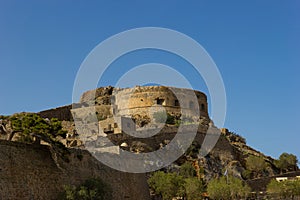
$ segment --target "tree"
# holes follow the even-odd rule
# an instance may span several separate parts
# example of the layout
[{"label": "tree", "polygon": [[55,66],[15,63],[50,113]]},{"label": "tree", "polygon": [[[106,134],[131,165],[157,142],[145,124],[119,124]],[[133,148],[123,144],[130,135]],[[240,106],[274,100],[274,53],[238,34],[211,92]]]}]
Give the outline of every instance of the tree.
[{"label": "tree", "polygon": [[246,198],[250,192],[250,187],[243,183],[240,179],[230,176],[228,178],[224,177],[222,177],[218,179],[214,179],[209,182],[207,187],[207,191],[211,199],[220,200],[226,200],[237,199]]},{"label": "tree", "polygon": [[53,141],[56,136],[61,136],[65,138],[66,136],[66,131],[62,130],[62,126],[60,121],[55,118],[50,119],[52,120],[47,120],[34,113],[18,113],[20,114],[15,114],[10,117],[7,119],[10,126],[11,131],[9,132],[9,136],[8,140],[12,140],[15,134],[19,132],[19,136],[18,140],[22,142],[33,142],[33,135],[38,141],[41,137],[42,138]]},{"label": "tree", "polygon": [[275,165],[280,169],[281,173],[284,171],[286,172],[289,171],[296,171],[298,169],[297,165],[298,161],[296,156],[292,154],[284,153],[282,153],[279,158],[279,159],[275,161]]},{"label": "tree", "polygon": [[110,187],[100,179],[98,178],[94,178],[86,180],[83,184],[82,184],[76,187],[77,186],[68,185],[64,186],[64,191],[59,199],[64,200],[103,200],[112,199],[112,194],[111,196],[112,191]]},{"label": "tree", "polygon": [[250,155],[246,160],[246,166],[247,170],[249,170],[255,173],[255,176],[259,173],[266,169],[267,165],[264,159],[261,157]]},{"label": "tree", "polygon": [[170,200],[174,197],[181,196],[183,196],[184,192],[184,179],[182,176],[178,175],[175,173],[165,173],[161,171],[157,171],[148,179],[148,183],[151,188],[156,194],[160,194],[162,196],[163,200]]},{"label": "tree", "polygon": [[299,197],[300,195],[300,180],[288,180],[279,182],[274,179],[267,185],[267,193],[274,197],[277,197],[285,199],[294,199],[295,196]]},{"label": "tree", "polygon": [[192,164],[189,162],[185,162],[185,163],[181,165],[180,169],[179,174],[185,178],[190,178],[196,176],[196,171]]},{"label": "tree", "polygon": [[[60,155],[63,160],[67,162],[70,160],[67,156],[69,152],[65,146],[61,142],[56,139],[57,136],[61,136],[65,139],[67,131],[63,130],[61,123],[58,119],[52,118],[51,120],[45,119],[34,113],[18,113],[20,114],[15,114],[4,119],[2,118],[0,125],[0,131],[6,135],[8,135],[8,140],[12,140],[16,134],[19,134],[15,138],[20,142],[31,143],[35,142],[36,144],[40,144],[40,139],[46,142],[50,145],[52,149],[54,154]],[[57,158],[57,155],[54,155],[54,158]]]},{"label": "tree", "polygon": [[219,179],[214,179],[209,182],[207,187],[207,191],[211,199],[219,200],[224,199],[224,200],[229,199],[230,199],[230,188],[226,181],[226,177],[223,177]]},{"label": "tree", "polygon": [[185,181],[184,186],[185,190],[185,194],[188,200],[199,200],[201,197],[204,190],[204,186],[201,180],[200,180],[196,177],[189,177],[191,178],[186,178]]}]

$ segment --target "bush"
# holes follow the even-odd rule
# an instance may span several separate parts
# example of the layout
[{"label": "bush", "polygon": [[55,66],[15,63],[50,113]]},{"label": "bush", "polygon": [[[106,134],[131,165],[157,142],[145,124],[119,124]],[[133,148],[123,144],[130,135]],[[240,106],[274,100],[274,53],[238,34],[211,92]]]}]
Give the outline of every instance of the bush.
[{"label": "bush", "polygon": [[77,186],[68,185],[64,186],[64,191],[60,198],[62,200],[103,200],[112,199],[112,194],[111,196],[112,191],[111,188],[100,179],[93,178],[85,181],[82,185]]},{"label": "bush", "polygon": [[273,179],[268,185],[267,188],[268,195],[269,194],[274,197],[278,197],[284,199],[292,199],[296,196],[300,196],[300,180],[288,180],[279,182]]},{"label": "bush", "polygon": [[250,192],[250,187],[243,183],[240,179],[230,176],[228,177],[222,177],[218,179],[214,179],[209,182],[208,185],[207,190],[210,197],[210,198],[218,200],[225,199],[237,199],[244,198],[248,196]]},{"label": "bush", "polygon": [[186,162],[182,165],[181,165],[180,169],[179,174],[185,178],[190,178],[196,176],[196,171],[194,167],[193,167],[191,163],[187,162]]},{"label": "bush", "polygon": [[38,115],[33,113],[19,113],[21,114],[16,114],[10,117],[9,119],[11,122],[11,126],[12,130],[16,133],[19,132],[19,136],[20,136],[18,140],[22,142],[26,142],[30,143],[34,140],[31,134],[35,134],[41,136],[50,140],[53,141],[56,136],[61,136],[65,139],[67,131],[63,130],[62,129],[61,121],[55,118],[53,118],[49,120],[44,119]]},{"label": "bush", "polygon": [[298,161],[296,156],[292,154],[284,153],[282,153],[279,158],[279,159],[275,161],[275,165],[279,168],[281,172],[286,171],[284,172],[291,171],[296,171],[298,169],[297,164]]},{"label": "bush", "polygon": [[185,153],[186,156],[191,156],[193,158],[197,158],[200,150],[201,149],[201,145],[194,141],[193,143],[192,141],[192,143]]},{"label": "bush", "polygon": [[179,196],[183,196],[184,190],[184,182],[185,184],[183,177],[174,173],[165,173],[161,171],[157,171],[148,179],[148,183],[151,189],[157,194],[161,195],[163,199],[164,200],[169,200],[175,197]]},{"label": "bush", "polygon": [[[187,163],[181,166],[180,174],[172,173],[165,173],[161,171],[154,172],[152,176],[148,179],[148,183],[151,189],[157,194],[162,196],[163,200],[169,200],[175,197],[187,197],[188,200],[196,200],[201,199],[202,194],[204,190],[204,186],[201,180],[196,177],[192,176],[196,174],[193,168],[189,163]],[[188,178],[184,178],[184,176],[187,177]]]},{"label": "bush", "polygon": [[249,170],[244,170],[241,175],[242,175],[242,178],[246,180],[251,179],[252,175],[252,172]]},{"label": "bush", "polygon": [[258,173],[261,172],[266,169],[267,165],[267,164],[263,158],[261,157],[250,155],[246,160],[246,166],[247,170],[251,170],[250,171]]},{"label": "bush", "polygon": [[202,181],[195,177],[191,177],[193,178],[189,178],[185,179],[184,187],[185,189],[185,194],[188,200],[199,200],[201,197],[204,190],[204,186],[202,182]]}]

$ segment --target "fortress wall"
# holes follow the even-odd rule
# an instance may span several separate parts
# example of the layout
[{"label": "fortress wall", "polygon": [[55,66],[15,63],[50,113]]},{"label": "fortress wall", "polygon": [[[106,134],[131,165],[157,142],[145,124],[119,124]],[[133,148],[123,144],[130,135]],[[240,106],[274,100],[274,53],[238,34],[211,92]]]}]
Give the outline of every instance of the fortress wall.
[{"label": "fortress wall", "polygon": [[65,106],[64,106],[56,108],[43,111],[42,111],[36,114],[40,115],[43,118],[47,118],[51,119],[52,118],[56,118],[62,121],[64,120],[69,121],[73,120],[72,114],[71,113],[72,105],[67,105]]},{"label": "fortress wall", "polygon": [[97,97],[99,97],[110,96],[112,93],[114,89],[112,86],[108,86],[106,87],[102,87],[92,90],[84,92],[81,97],[80,100],[81,103],[86,102],[94,101]]},{"label": "fortress wall", "polygon": [[[112,169],[104,165],[92,157],[87,151],[70,149],[71,153],[68,157],[70,161],[68,162],[63,161],[57,154],[53,154],[49,146],[37,146],[14,142],[0,140],[0,199],[11,200],[25,199],[54,200],[58,199],[58,195],[63,189],[63,185],[73,184],[77,185],[85,181],[86,179],[98,177],[111,186],[113,191],[113,200],[122,200],[126,199],[131,200],[149,200],[150,198],[146,178],[144,174],[133,174],[120,172]],[[78,155],[82,155],[82,160],[78,159]]]},{"label": "fortress wall", "polygon": [[[176,88],[161,86],[144,86],[142,87],[138,86],[134,88],[127,88],[123,89],[110,87],[98,88],[98,89],[85,92],[82,96],[78,107],[87,107],[90,102],[96,103],[96,110],[99,116],[103,115],[111,115],[112,106],[114,109],[115,113],[122,115],[132,115],[136,114],[143,115],[151,115],[155,112],[160,111],[165,108],[167,112],[175,114],[180,114],[182,109],[186,115],[191,116],[196,115],[196,111],[197,105],[200,110],[200,115],[208,118],[208,109],[207,98],[205,94],[201,92],[188,89]],[[71,113],[72,105],[69,105],[43,111],[37,113],[44,118],[57,118],[61,120],[71,121],[73,117]],[[113,102],[113,106],[109,105]]]},{"label": "fortress wall", "polygon": [[207,104],[207,98],[205,94],[200,92],[187,89],[175,88],[169,88],[162,86],[149,86],[145,87],[139,87],[131,88],[120,90],[116,90],[113,94],[115,97],[115,104],[117,109],[121,115],[142,114],[153,113],[159,111],[163,106],[169,113],[180,113],[181,109],[188,115],[194,115],[198,112],[195,111],[197,107],[201,110],[201,115],[207,117],[208,117]]}]

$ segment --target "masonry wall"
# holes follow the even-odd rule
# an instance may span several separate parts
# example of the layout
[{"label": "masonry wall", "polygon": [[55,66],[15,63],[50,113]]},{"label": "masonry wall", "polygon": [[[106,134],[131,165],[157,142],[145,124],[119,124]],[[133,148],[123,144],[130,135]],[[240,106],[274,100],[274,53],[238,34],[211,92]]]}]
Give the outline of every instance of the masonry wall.
[{"label": "masonry wall", "polygon": [[[32,200],[30,199],[46,200],[57,199],[59,193],[63,190],[63,185],[72,184],[79,184],[90,178],[99,177],[111,186],[113,190],[113,199],[120,200],[128,199],[129,200],[147,200],[150,198],[145,176],[144,174],[132,174],[120,172],[107,167],[92,157],[88,152],[80,150],[73,149],[68,157],[71,162],[65,162],[56,154],[52,152],[49,146],[37,146],[14,142],[0,140],[0,199],[7,200]],[[82,160],[78,159],[78,155],[82,155]]]},{"label": "masonry wall", "polygon": [[69,121],[73,120],[71,112],[72,106],[73,105],[67,105],[65,106],[64,106],[56,108],[43,111],[42,111],[38,113],[41,117],[46,118],[50,118],[48,119],[55,118],[56,118],[62,121],[64,120]]},{"label": "masonry wall", "polygon": [[[120,89],[109,86],[85,92],[81,97],[80,103],[76,104],[77,108],[86,107],[90,105],[96,106],[96,110],[100,116],[104,117],[113,113],[121,115],[132,115],[136,114],[143,115],[151,115],[155,112],[165,109],[168,113],[179,114],[183,111],[186,115],[195,116],[197,106],[200,110],[200,115],[204,117],[208,118],[208,109],[207,98],[205,94],[201,92],[187,89],[167,87],[163,86],[145,86],[141,87],[139,86],[132,88]],[[39,115],[44,118],[57,118],[62,121],[63,120],[70,121],[74,119],[71,113],[72,105],[64,106],[39,112]]]},{"label": "masonry wall", "polygon": [[183,109],[184,113],[189,116],[193,116],[197,115],[197,108],[200,109],[201,116],[208,117],[207,102],[207,98],[205,94],[201,92],[187,89],[176,88],[160,86],[146,86],[142,87],[136,86],[138,87],[125,89],[115,90],[113,94],[116,107],[116,111],[121,115],[132,115],[137,114],[144,115],[149,114],[151,115],[155,112],[165,109],[167,112],[175,114],[180,114]]}]

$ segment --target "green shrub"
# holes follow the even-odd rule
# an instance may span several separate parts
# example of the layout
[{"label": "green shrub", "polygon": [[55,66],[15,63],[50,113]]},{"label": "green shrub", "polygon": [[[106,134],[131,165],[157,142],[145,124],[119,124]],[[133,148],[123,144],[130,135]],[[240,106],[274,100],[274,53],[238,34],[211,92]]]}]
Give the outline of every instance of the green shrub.
[{"label": "green shrub", "polygon": [[222,177],[218,179],[214,179],[209,182],[207,187],[207,191],[210,197],[210,198],[218,200],[229,199],[239,199],[247,197],[251,191],[249,186],[245,185],[240,179],[230,176],[228,177]]},{"label": "green shrub", "polygon": [[241,175],[242,175],[242,178],[246,180],[251,179],[252,175],[252,172],[249,170],[244,170]]},{"label": "green shrub", "polygon": [[267,193],[273,197],[279,198],[282,199],[293,199],[300,196],[300,180],[288,180],[279,182],[274,179],[267,185]]},{"label": "green shrub", "polygon": [[186,162],[182,165],[181,165],[180,169],[179,174],[185,178],[190,178],[196,176],[196,171],[195,169],[190,162]]},{"label": "green shrub", "polygon": [[99,179],[94,178],[86,180],[82,185],[77,186],[69,185],[64,186],[64,191],[61,195],[60,199],[63,200],[105,200],[112,199],[112,192],[111,188],[100,179]]},{"label": "green shrub", "polygon": [[169,200],[175,197],[179,196],[183,196],[184,190],[184,179],[182,176],[178,175],[175,173],[165,173],[161,171],[157,171],[148,179],[148,183],[151,189],[157,194],[161,195],[163,199],[164,200]]},{"label": "green shrub", "polygon": [[189,156],[193,158],[197,158],[200,150],[201,148],[201,144],[198,144],[198,143],[194,141],[193,143],[192,141],[192,143],[185,153],[186,156]]},{"label": "green shrub", "polygon": [[298,160],[296,156],[292,154],[286,153],[282,153],[279,158],[279,159],[275,161],[275,166],[279,168],[281,172],[296,171],[298,169],[297,162],[298,164]]},{"label": "green shrub", "polygon": [[[55,118],[53,118],[50,120],[46,120],[34,113],[19,113],[21,114],[16,114],[10,117],[11,124],[13,132],[19,132],[20,134],[20,141],[29,142],[33,141],[32,140],[32,136],[29,134],[36,134],[47,138],[51,140],[57,136],[61,136],[65,138],[66,136],[67,131],[63,130],[62,129],[61,121]],[[31,140],[29,139],[31,136]]]},{"label": "green shrub", "polygon": [[261,157],[250,155],[246,160],[246,166],[247,170],[249,170],[253,172],[261,172],[266,169],[267,165],[267,164],[264,159],[265,158]]},{"label": "green shrub", "polygon": [[184,186],[185,190],[185,194],[188,200],[197,200],[201,199],[202,194],[204,191],[204,186],[202,182],[202,181],[195,177],[189,177],[191,178],[186,178],[185,181]]}]

